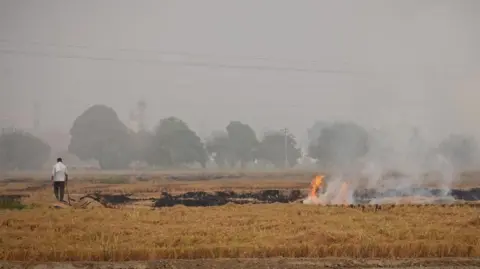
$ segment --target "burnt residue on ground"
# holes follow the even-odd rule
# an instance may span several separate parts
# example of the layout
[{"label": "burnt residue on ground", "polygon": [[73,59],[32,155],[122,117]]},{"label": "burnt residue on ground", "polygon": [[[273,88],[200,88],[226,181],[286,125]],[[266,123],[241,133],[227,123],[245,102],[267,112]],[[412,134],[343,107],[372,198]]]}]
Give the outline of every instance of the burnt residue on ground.
[{"label": "burnt residue on ground", "polygon": [[170,180],[185,181],[191,181],[206,180],[227,179],[236,179],[244,177],[246,175],[240,174],[201,174],[197,175],[166,175],[165,178]]},{"label": "burnt residue on ground", "polygon": [[480,200],[480,188],[471,188],[473,189],[465,190],[454,189],[451,191],[451,195],[456,199],[459,200],[472,201],[476,201]]},{"label": "burnt residue on ground", "polygon": [[113,195],[109,194],[93,193],[94,194],[89,194],[80,198],[80,200],[86,198],[90,198],[94,200],[99,202],[106,207],[110,207],[120,205],[132,203],[138,200],[130,197],[132,194],[118,194]]},{"label": "burnt residue on ground", "polygon": [[193,206],[220,206],[228,203],[241,204],[254,204],[277,203],[290,203],[302,198],[302,194],[300,190],[292,190],[288,191],[276,190],[263,190],[265,191],[251,192],[247,192],[237,193],[233,191],[222,191],[211,193],[199,191],[200,192],[189,192],[178,195],[172,195],[166,192],[163,192],[161,198],[154,200],[154,207],[167,207],[176,205]]},{"label": "burnt residue on ground", "polygon": [[164,175],[165,180],[166,179],[180,181],[192,181],[209,180],[230,179],[253,178],[265,178],[272,179],[270,178],[283,179],[290,179],[293,177],[304,177],[306,173],[298,172],[292,172],[290,173],[281,173],[283,174],[275,173],[264,173],[258,174],[234,173],[212,173],[190,174],[170,174]]},{"label": "burnt residue on ground", "polygon": [[[269,190],[246,192],[225,191],[209,192],[200,191],[192,192],[188,192],[176,195],[166,192],[162,192],[159,198],[147,198],[149,199],[134,198],[133,194],[103,194],[99,192],[93,193],[83,197],[94,199],[106,207],[115,207],[119,205],[124,205],[133,204],[139,201],[149,200],[153,202],[153,207],[169,207],[179,205],[198,207],[217,206],[221,206],[229,203],[238,204],[259,204],[282,203],[289,203],[296,202],[306,197],[306,193],[299,190],[284,190],[273,189]],[[480,200],[480,188],[465,190],[455,189],[449,190],[422,188],[411,188],[409,189],[383,190],[368,189],[358,190],[354,191],[354,200],[359,204],[367,204],[374,199],[411,196],[426,196],[442,198],[445,197],[452,197],[457,200],[470,201],[476,201]]]},{"label": "burnt residue on ground", "polygon": [[472,201],[480,201],[480,188],[474,188],[465,190],[459,189],[452,189],[450,190],[446,189],[424,188],[406,188],[404,189],[391,189],[385,190],[367,189],[357,190],[354,192],[354,196],[355,200],[360,201],[367,201],[372,199],[398,197],[414,196],[435,197],[441,198],[443,197],[450,196],[457,200]]}]

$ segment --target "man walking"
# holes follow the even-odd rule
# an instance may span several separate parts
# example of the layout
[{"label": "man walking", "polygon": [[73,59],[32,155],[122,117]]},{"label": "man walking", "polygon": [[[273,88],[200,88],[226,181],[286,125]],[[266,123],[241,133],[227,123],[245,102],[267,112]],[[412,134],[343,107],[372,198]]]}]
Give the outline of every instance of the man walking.
[{"label": "man walking", "polygon": [[67,168],[63,163],[63,162],[62,158],[57,158],[57,162],[53,167],[51,179],[53,184],[54,192],[55,196],[57,200],[63,202],[65,187],[68,181],[68,177]]}]

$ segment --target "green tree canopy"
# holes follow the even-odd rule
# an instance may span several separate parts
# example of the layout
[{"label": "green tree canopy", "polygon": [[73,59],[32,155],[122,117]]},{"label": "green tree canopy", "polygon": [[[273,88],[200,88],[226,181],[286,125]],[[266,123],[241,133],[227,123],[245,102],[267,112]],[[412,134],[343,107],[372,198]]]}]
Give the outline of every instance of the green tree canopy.
[{"label": "green tree canopy", "polygon": [[226,128],[232,152],[234,156],[236,162],[240,162],[241,167],[245,167],[248,162],[252,162],[254,159],[255,150],[258,144],[258,141],[255,133],[253,129],[247,124],[242,123],[238,121],[231,121]]},{"label": "green tree canopy", "polygon": [[70,131],[71,137],[70,145],[68,149],[70,153],[74,154],[82,160],[94,159],[98,161],[101,169],[118,169],[127,168],[133,159],[134,155],[132,136],[133,132],[122,123],[113,109],[104,105],[94,105],[81,114],[74,122]]},{"label": "green tree canopy", "polygon": [[223,168],[227,165],[233,167],[236,161],[234,157],[233,152],[229,138],[228,134],[223,131],[218,132],[214,132],[208,140],[207,138],[206,147],[209,154],[213,156],[215,162],[219,167]]},{"label": "green tree canopy", "polygon": [[149,163],[162,166],[175,166],[198,163],[205,168],[208,157],[203,144],[201,140],[194,131],[191,130],[186,123],[179,119],[174,117],[161,119],[155,131],[150,148],[147,159]]},{"label": "green tree canopy", "polygon": [[40,169],[49,159],[51,151],[50,146],[38,138],[26,132],[18,131],[3,133],[0,137],[0,167],[3,169],[16,170],[14,169],[23,170],[29,170]]},{"label": "green tree canopy", "polygon": [[[279,168],[284,167],[285,161],[285,133],[278,131],[274,132],[270,132],[266,133],[264,137],[258,146],[257,154],[257,158],[261,160],[265,160],[269,162],[275,166]],[[297,164],[297,160],[301,157],[301,150],[297,147],[297,143],[295,137],[291,134],[286,135],[287,143],[287,158],[289,166],[293,166]]]}]

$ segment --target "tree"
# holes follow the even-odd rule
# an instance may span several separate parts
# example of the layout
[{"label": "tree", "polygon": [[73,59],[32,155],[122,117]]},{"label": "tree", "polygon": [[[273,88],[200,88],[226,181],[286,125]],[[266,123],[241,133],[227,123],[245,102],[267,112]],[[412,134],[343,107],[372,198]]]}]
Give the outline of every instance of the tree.
[{"label": "tree", "polygon": [[242,123],[238,121],[231,121],[226,128],[231,148],[236,162],[240,162],[242,168],[244,168],[248,162],[252,162],[254,160],[254,156],[255,150],[258,144],[258,140],[254,131],[249,125]]},{"label": "tree", "polygon": [[320,137],[322,130],[326,127],[330,125],[330,123],[323,121],[315,121],[315,122],[312,127],[307,129],[307,136],[310,144],[315,143],[317,142],[319,137]]},{"label": "tree", "polygon": [[156,129],[148,155],[148,163],[164,166],[175,166],[187,164],[191,164],[198,162],[202,167],[206,167],[207,157],[208,157],[203,144],[201,140],[194,131],[191,130],[186,123],[179,119],[174,117],[170,117],[161,120]]},{"label": "tree", "polygon": [[227,164],[231,167],[235,166],[235,161],[231,145],[228,134],[223,131],[219,131],[221,132],[216,132],[212,133],[211,137],[207,140],[206,144],[206,148],[208,153],[213,156],[215,162],[219,167],[224,168]]},{"label": "tree", "polygon": [[39,169],[49,160],[51,149],[49,145],[38,138],[28,133],[20,131],[15,131],[13,132],[3,133],[0,137],[0,167],[3,169],[8,169],[13,170],[17,169],[22,170],[35,169]]},{"label": "tree", "polygon": [[342,123],[334,123],[322,129],[322,131],[316,142],[309,145],[309,156],[318,160],[321,164],[329,166],[339,167],[341,168],[351,164],[359,158],[364,156],[368,151],[369,135],[365,129],[353,123]]},{"label": "tree", "polygon": [[455,134],[451,135],[441,142],[438,147],[438,152],[447,158],[455,168],[459,169],[463,169],[473,164],[475,160],[476,155],[478,151],[478,145],[476,141],[473,137],[462,135]]},{"label": "tree", "polygon": [[[266,133],[263,139],[259,144],[257,152],[257,157],[261,160],[265,160],[269,162],[278,168],[284,167],[285,161],[285,133],[277,131],[275,132],[270,132]],[[297,143],[295,138],[292,134],[288,134],[286,138],[287,140],[287,158],[289,166],[293,166],[297,164],[297,160],[301,157],[301,150],[297,147]]]},{"label": "tree", "polygon": [[82,160],[96,159],[102,169],[120,169],[127,168],[134,158],[133,137],[133,132],[122,123],[113,109],[104,105],[94,105],[81,114],[74,122],[70,131],[71,139],[68,149],[70,153],[74,154]]}]

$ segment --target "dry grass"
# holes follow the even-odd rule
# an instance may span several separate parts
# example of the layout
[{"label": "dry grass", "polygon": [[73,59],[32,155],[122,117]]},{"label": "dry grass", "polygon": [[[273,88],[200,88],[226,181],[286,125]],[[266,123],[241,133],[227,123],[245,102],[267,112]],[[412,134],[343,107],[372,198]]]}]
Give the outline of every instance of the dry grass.
[{"label": "dry grass", "polygon": [[[288,180],[271,178],[262,180],[252,179],[243,179],[239,180],[235,179],[183,181],[176,181],[160,179],[147,182],[132,180],[129,184],[121,183],[113,183],[109,184],[99,183],[93,183],[83,180],[73,181],[69,182],[69,190],[73,193],[88,193],[101,192],[105,194],[111,194],[132,193],[142,195],[158,195],[161,191],[166,191],[173,194],[194,191],[223,191],[227,190],[240,191],[255,191],[269,189],[308,189],[309,185],[309,180]],[[52,185],[47,181],[40,182],[16,183],[0,184],[0,194],[31,194],[39,191],[46,190],[50,191]]]},{"label": "dry grass", "polygon": [[[29,206],[22,210],[0,210],[0,260],[42,261],[111,261],[142,260],[166,258],[197,258],[306,257],[399,258],[439,257],[480,257],[480,219],[477,207],[407,206],[384,206],[380,211],[373,207],[363,208],[322,207],[296,204],[248,205],[231,205],[201,208],[178,206],[153,210],[145,208],[48,209],[54,200],[49,180],[33,180],[26,182],[0,182],[0,194],[26,194],[30,196],[22,201],[28,205],[34,203],[35,207]],[[73,178],[69,186],[70,193],[79,195],[92,192],[111,193],[132,193],[138,196],[158,197],[161,191],[176,193],[191,191],[217,191],[222,190],[245,191],[255,191],[267,189],[305,189],[309,188],[310,173],[299,175],[265,174],[257,173],[236,178],[216,180],[170,180],[161,175],[152,175],[147,181],[138,179],[132,176],[118,175],[118,180],[112,175],[90,175],[85,178]],[[471,173],[466,181],[457,184],[472,184],[480,175]]]},{"label": "dry grass", "polygon": [[356,209],[310,206],[289,204],[291,205],[232,205],[204,208],[188,208],[181,206],[156,210],[130,209],[54,210],[42,208],[5,212],[1,215],[0,228],[0,260],[64,261],[81,260],[122,261],[167,258],[200,258],[255,257],[328,257],[396,258],[403,257],[480,257],[480,244],[478,214],[477,209],[468,207],[398,207],[376,212],[364,212]]},{"label": "dry grass", "polygon": [[[70,181],[69,186],[70,190],[74,193],[89,193],[98,192],[115,194],[116,193],[157,193],[164,191],[175,193],[180,193],[192,191],[222,191],[226,190],[241,191],[255,191],[269,189],[299,189],[308,190],[311,178],[309,173],[285,177],[280,175],[275,176],[270,173],[264,174],[258,173],[254,175],[231,179],[170,180],[163,178],[153,177],[147,180],[143,179],[137,179],[132,176],[120,176],[116,177],[112,176],[104,177],[96,176],[84,178],[74,178]],[[0,194],[25,193],[30,193],[35,192],[41,189],[50,189],[50,184],[48,180],[32,180],[25,182],[17,182],[14,179],[13,182],[6,182],[0,181]],[[465,188],[478,187],[480,182],[480,173],[470,173],[461,179],[456,181],[452,187],[457,188]],[[431,184],[427,186],[433,188],[439,187]]]},{"label": "dry grass", "polygon": [[[149,172],[119,171],[115,172],[83,171],[72,171],[70,186],[71,192],[84,193],[100,192],[104,193],[157,193],[163,191],[178,193],[192,191],[217,191],[222,190],[249,191],[269,189],[308,189],[313,172],[307,171],[297,171],[258,172],[215,172],[189,171]],[[16,172],[4,175],[4,180],[0,180],[0,194],[23,193],[29,193],[34,192],[41,188],[49,187],[48,171],[41,173],[37,172],[25,173]],[[480,172],[473,171],[467,171],[454,181],[452,188],[467,188],[478,187],[480,183]],[[439,187],[430,182],[426,187]],[[362,180],[360,182],[360,189]]]}]

